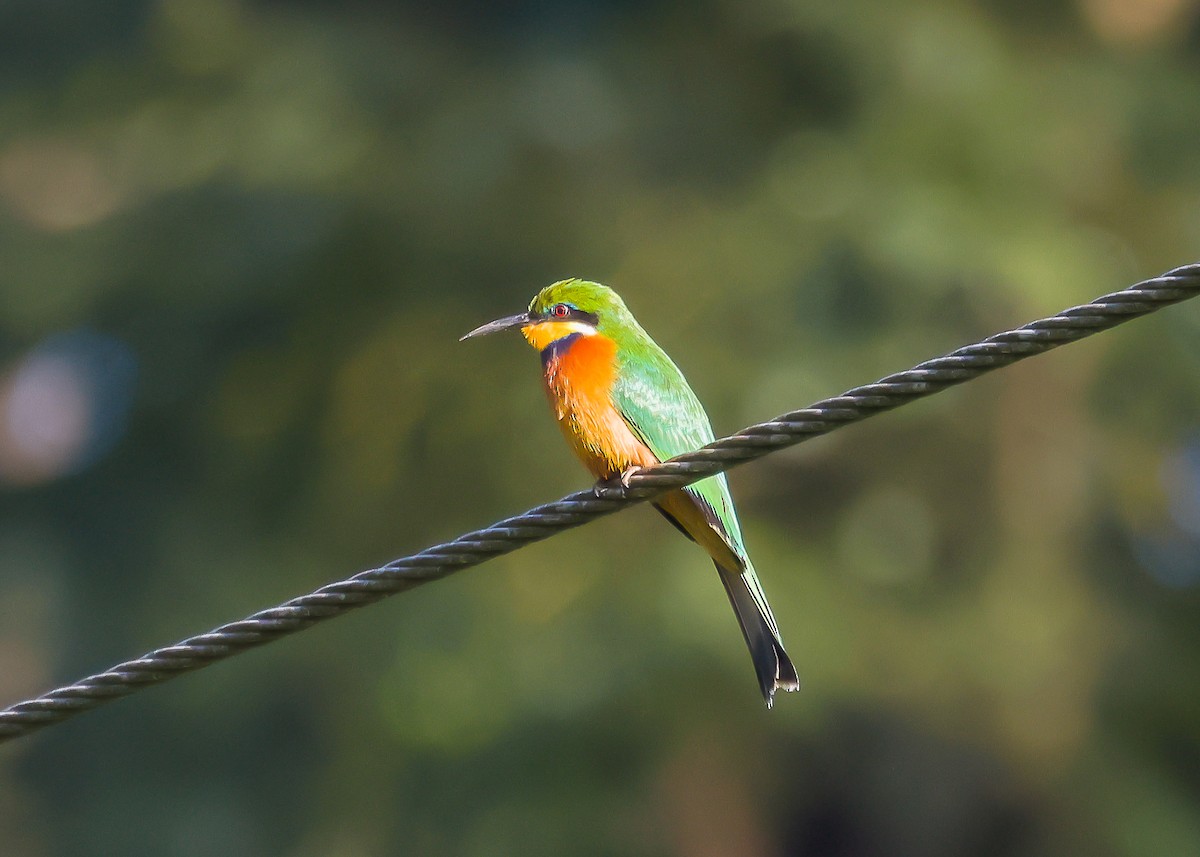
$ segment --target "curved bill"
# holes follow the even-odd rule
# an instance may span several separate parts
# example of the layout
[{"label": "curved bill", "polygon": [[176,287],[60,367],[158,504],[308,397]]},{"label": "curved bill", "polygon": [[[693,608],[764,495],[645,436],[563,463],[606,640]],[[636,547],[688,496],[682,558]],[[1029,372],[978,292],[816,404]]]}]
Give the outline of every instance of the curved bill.
[{"label": "curved bill", "polygon": [[532,322],[530,312],[523,312],[519,314],[495,320],[480,326],[461,337],[460,341],[475,337],[524,326]]}]

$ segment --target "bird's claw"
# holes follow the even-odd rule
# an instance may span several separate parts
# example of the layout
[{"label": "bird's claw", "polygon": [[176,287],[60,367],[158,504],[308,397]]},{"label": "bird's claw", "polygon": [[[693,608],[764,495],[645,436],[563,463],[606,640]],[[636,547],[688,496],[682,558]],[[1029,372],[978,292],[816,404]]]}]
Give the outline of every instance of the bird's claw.
[{"label": "bird's claw", "polygon": [[595,496],[601,499],[625,499],[631,486],[631,477],[643,468],[635,466],[628,468],[618,475],[598,480],[592,489]]}]

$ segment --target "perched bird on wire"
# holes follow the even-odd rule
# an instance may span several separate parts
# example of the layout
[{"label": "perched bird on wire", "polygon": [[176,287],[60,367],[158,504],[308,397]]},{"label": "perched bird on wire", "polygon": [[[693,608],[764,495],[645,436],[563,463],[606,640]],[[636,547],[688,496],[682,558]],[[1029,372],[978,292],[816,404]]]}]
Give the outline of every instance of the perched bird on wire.
[{"label": "perched bird on wire", "polygon": [[[466,334],[463,339],[519,328],[528,342],[540,352],[546,392],[559,425],[575,453],[598,479],[597,495],[624,490],[633,472],[714,441],[713,431],[705,411],[676,365],[640,326],[616,292],[602,284],[570,278],[546,287],[531,301],[528,311],[487,323]],[[796,691],[799,687],[796,671],[782,644],[778,627],[747,553],[724,473],[660,496],[652,503],[671,523],[708,553],[716,566],[749,647],[764,699],[770,708],[776,690]]]}]

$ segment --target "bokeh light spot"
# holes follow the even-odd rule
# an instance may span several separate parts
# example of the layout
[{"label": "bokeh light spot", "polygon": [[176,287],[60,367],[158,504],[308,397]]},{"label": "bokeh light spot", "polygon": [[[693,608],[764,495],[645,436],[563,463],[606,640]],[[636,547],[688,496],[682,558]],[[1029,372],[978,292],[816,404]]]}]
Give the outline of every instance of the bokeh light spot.
[{"label": "bokeh light spot", "polygon": [[126,345],[112,338],[84,330],[54,336],[29,352],[10,369],[0,385],[0,480],[13,485],[31,485],[46,482],[86,467],[111,448],[123,432],[136,378],[136,360]]}]

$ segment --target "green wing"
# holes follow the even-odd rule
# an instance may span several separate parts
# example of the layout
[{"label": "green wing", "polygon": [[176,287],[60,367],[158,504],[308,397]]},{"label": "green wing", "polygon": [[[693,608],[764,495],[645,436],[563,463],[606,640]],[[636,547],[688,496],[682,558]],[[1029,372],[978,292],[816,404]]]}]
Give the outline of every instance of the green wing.
[{"label": "green wing", "polygon": [[[677,367],[655,343],[649,341],[638,349],[638,359],[623,360],[611,393],[613,403],[637,437],[661,460],[695,450],[715,439],[706,412]],[[723,472],[683,489],[696,498],[719,523],[738,555],[744,559],[746,555],[738,522]]]},{"label": "green wing", "polygon": [[[633,432],[661,461],[700,448],[715,439],[706,413],[676,365],[647,336],[636,350],[637,359],[623,360],[611,393],[612,401]],[[754,660],[762,689],[769,702],[776,688],[798,689],[795,671],[782,646],[778,627],[745,549],[724,472],[683,489],[701,508],[710,524],[724,535],[742,567],[730,570],[714,559]]]}]

